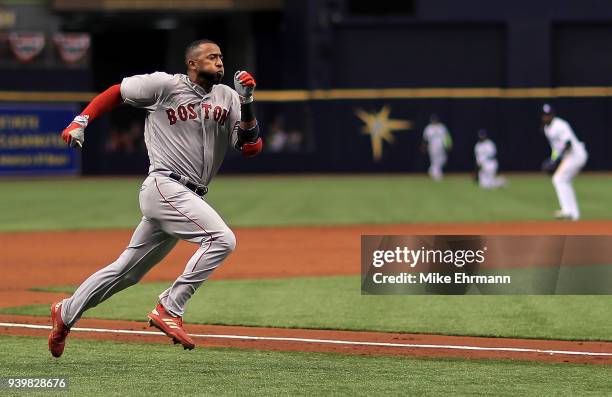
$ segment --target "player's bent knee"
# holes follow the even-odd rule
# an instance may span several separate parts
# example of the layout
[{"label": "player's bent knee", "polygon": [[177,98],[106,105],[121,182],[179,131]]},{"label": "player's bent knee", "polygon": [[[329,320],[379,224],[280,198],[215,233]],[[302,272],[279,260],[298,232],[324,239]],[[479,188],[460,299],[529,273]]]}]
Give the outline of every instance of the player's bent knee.
[{"label": "player's bent knee", "polygon": [[236,238],[234,233],[228,228],[229,229],[224,230],[222,234],[216,239],[215,243],[223,247],[229,253],[230,253],[235,250],[236,244]]},{"label": "player's bent knee", "polygon": [[552,181],[554,185],[561,185],[567,182],[564,177],[560,174],[559,173],[555,173],[552,178]]}]

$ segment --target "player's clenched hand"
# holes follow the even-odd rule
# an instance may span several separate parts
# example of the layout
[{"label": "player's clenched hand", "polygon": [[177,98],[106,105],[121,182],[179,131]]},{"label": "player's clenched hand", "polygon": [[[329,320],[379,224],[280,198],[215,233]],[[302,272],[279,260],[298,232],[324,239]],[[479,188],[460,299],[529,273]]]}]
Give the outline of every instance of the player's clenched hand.
[{"label": "player's clenched hand", "polygon": [[255,80],[249,72],[243,71],[237,71],[234,75],[234,84],[236,92],[238,93],[240,97],[241,103],[249,103],[253,101],[253,93],[256,86]]},{"label": "player's clenched hand", "polygon": [[71,122],[69,126],[64,129],[61,135],[63,141],[67,143],[71,147],[82,147],[84,142],[84,131],[87,126],[88,122],[88,116],[79,115]]}]

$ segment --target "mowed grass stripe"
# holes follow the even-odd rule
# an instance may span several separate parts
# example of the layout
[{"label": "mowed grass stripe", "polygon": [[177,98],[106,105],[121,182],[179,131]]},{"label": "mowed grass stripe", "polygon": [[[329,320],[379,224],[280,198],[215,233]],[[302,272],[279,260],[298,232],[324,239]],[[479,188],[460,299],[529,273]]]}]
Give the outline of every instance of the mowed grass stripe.
[{"label": "mowed grass stripe", "polygon": [[612,389],[612,381],[608,366],[556,364],[527,362],[443,359],[421,359],[390,357],[369,357],[323,353],[278,352],[231,349],[205,348],[187,352],[170,345],[160,345],[71,339],[61,360],[53,359],[46,349],[46,338],[0,336],[0,376],[69,377],[70,390],[60,395],[266,395],[439,395],[443,394],[464,395],[605,395]]},{"label": "mowed grass stripe", "polygon": [[[578,340],[612,340],[612,318],[609,314],[612,306],[612,296],[599,295],[585,296],[434,296],[430,295],[410,296],[369,296],[360,294],[360,276],[338,276],[330,277],[259,280],[212,280],[203,285],[188,303],[185,319],[187,323],[327,329],[362,330],[460,335]],[[97,307],[87,312],[84,317],[144,321],[146,314],[155,305],[158,294],[169,286],[170,282],[139,284],[116,295]],[[0,309],[0,313],[48,316],[48,305],[36,305],[23,307]],[[51,291],[71,293],[75,286],[50,288]]]},{"label": "mowed grass stripe", "polygon": [[[542,175],[510,175],[510,187],[501,190],[487,191],[479,189],[467,175],[451,175],[439,184],[422,175],[377,175],[285,176],[281,177],[251,176],[218,177],[211,185],[207,199],[227,221],[230,226],[326,225],[443,222],[479,222],[537,220],[550,220],[558,205],[550,179]],[[0,215],[0,231],[61,230],[104,228],[134,228],[141,218],[138,201],[138,191],[143,178],[90,179],[1,180],[0,208],[4,209]],[[575,183],[584,219],[612,219],[612,210],[608,205],[612,200],[612,175],[606,174],[579,175]]]}]

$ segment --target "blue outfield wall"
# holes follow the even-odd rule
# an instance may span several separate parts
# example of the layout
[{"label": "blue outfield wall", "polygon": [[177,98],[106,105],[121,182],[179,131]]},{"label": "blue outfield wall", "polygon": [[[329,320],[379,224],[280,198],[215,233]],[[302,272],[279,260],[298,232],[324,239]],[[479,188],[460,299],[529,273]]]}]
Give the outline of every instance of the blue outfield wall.
[{"label": "blue outfield wall", "polygon": [[76,111],[76,105],[54,105],[42,104],[9,104],[0,105],[0,176],[74,175],[80,173],[80,163],[81,153],[66,146],[60,137],[61,130],[72,120]]},{"label": "blue outfield wall", "polygon": [[[477,140],[477,130],[485,128],[497,145],[500,169],[504,171],[538,171],[543,160],[550,155],[550,148],[540,126],[540,108],[547,99],[412,99],[313,101],[306,103],[277,104],[257,103],[264,139],[269,139],[271,120],[276,114],[292,114],[294,119],[286,119],[285,123],[304,132],[305,141],[301,151],[274,153],[267,151],[257,158],[246,162],[238,156],[228,156],[221,172],[425,172],[428,164],[427,156],[421,152],[422,133],[431,113],[437,114],[450,130],[453,140],[453,148],[449,155],[447,170],[464,172],[474,170],[473,147]],[[608,98],[562,98],[553,101],[560,116],[568,120],[589,151],[589,159],[586,170],[612,170],[612,137],[612,101]],[[394,142],[382,141],[382,155],[378,160],[374,160],[372,137],[362,130],[365,124],[356,114],[360,109],[376,117],[385,106],[390,110],[389,119],[411,121],[413,128],[390,131]]]},{"label": "blue outfield wall", "polygon": [[[554,99],[559,115],[569,121],[590,152],[586,170],[612,170],[612,66],[612,7],[600,0],[544,0],[537,2],[523,0],[494,4],[489,1],[411,0],[397,12],[385,2],[369,4],[359,13],[354,2],[342,0],[297,0],[283,3],[282,10],[240,15],[241,34],[236,34],[236,18],[225,14],[191,13],[186,19],[176,14],[177,30],[156,29],[156,18],[166,16],[154,13],[139,23],[129,14],[84,16],[76,21],[70,13],[63,16],[75,30],[92,31],[91,69],[48,68],[44,65],[12,65],[0,78],[0,100],[7,103],[18,100],[13,90],[44,91],[41,100],[80,102],[89,98],[71,94],[69,100],[51,96],[63,92],[89,95],[118,82],[125,76],[156,71],[184,72],[182,49],[190,38],[207,37],[219,42],[225,52],[226,84],[232,85],[232,70],[249,69],[257,77],[256,109],[267,148],[259,157],[247,161],[231,150],[220,173],[351,172],[426,172],[429,160],[420,150],[422,132],[431,113],[437,113],[453,135],[454,147],[448,158],[447,171],[467,172],[474,169],[473,148],[479,128],[487,129],[498,147],[500,171],[537,171],[551,151],[539,125],[541,104]],[[148,166],[142,135],[142,115],[123,108],[90,124],[82,157],[82,174],[145,174]],[[302,137],[302,143],[274,153],[272,132],[279,116],[284,119],[284,130],[292,137]],[[387,139],[379,141],[363,132],[364,119]],[[394,126],[405,129],[384,132],[386,111]],[[397,95],[382,95],[385,89],[410,93]],[[379,145],[380,156],[376,160],[372,149]],[[432,91],[438,90],[435,95],[421,95]]]},{"label": "blue outfield wall", "polygon": [[[229,150],[220,173],[367,172],[426,172],[429,158],[421,151],[422,133],[431,113],[437,114],[450,130],[454,142],[445,170],[452,172],[468,172],[474,169],[473,149],[478,129],[486,128],[497,145],[501,171],[538,171],[542,162],[551,152],[540,127],[540,109],[546,98],[479,98],[394,99],[318,99],[302,101],[259,100],[256,107],[265,143],[265,151],[254,159],[244,160],[237,151]],[[79,110],[75,105],[7,105],[0,107],[0,120],[7,122],[0,129],[0,156],[9,160],[17,155],[40,159],[43,163],[17,166],[6,163],[0,167],[0,173],[6,175],[77,174],[81,165],[85,175],[108,174],[145,174],[148,166],[142,134],[142,125],[134,132],[128,129],[133,118],[142,121],[144,114],[125,107],[95,121],[87,129],[85,148],[81,152],[65,148],[58,134]],[[590,152],[586,170],[612,170],[612,101],[610,97],[565,97],[552,100],[560,116],[569,121]],[[272,133],[279,115],[283,120],[283,129],[288,135],[296,132],[303,138],[299,147],[288,147],[277,152],[272,151]],[[132,149],[112,150],[111,133],[116,135],[127,131],[136,137]],[[25,115],[36,115],[37,126],[25,126],[20,130],[10,129],[6,117],[19,117]],[[39,140],[31,146],[14,146],[18,134]],[[382,149],[378,158],[374,156],[375,137],[371,134],[377,131],[387,138],[379,140]],[[400,129],[385,131],[388,126]],[[369,131],[365,121],[371,122]]]}]

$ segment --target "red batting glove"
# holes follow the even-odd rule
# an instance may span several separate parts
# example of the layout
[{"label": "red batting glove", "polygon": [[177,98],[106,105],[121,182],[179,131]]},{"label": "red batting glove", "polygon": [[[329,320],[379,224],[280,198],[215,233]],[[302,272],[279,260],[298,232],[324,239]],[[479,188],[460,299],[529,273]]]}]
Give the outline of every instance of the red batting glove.
[{"label": "red batting glove", "polygon": [[242,86],[250,87],[254,89],[256,87],[256,83],[255,80],[251,74],[245,71],[239,76],[239,80]]},{"label": "red batting glove", "polygon": [[88,121],[88,116],[79,115],[72,121],[68,127],[63,130],[61,136],[62,140],[66,143],[71,147],[82,147],[84,142],[84,131],[87,125]]},{"label": "red batting glove", "polygon": [[245,71],[237,71],[234,76],[234,86],[237,93],[239,94],[241,103],[249,103],[253,101],[253,92],[256,86],[255,80],[251,74]]}]

